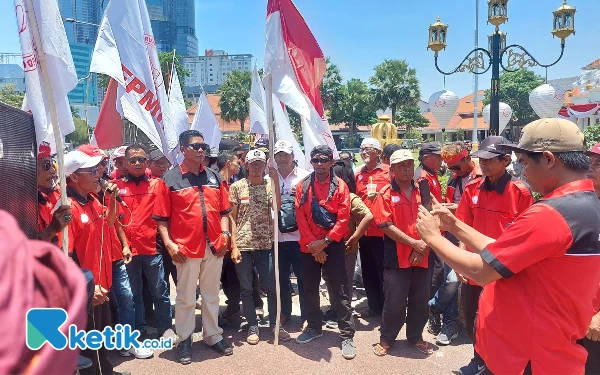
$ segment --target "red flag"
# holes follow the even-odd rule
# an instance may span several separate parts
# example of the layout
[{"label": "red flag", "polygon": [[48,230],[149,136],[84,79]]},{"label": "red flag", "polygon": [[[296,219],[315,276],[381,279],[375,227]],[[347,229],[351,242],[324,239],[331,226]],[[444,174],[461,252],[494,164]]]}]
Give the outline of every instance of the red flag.
[{"label": "red flag", "polygon": [[120,146],[123,144],[123,127],[121,115],[116,108],[117,92],[118,84],[115,80],[111,78],[102,105],[94,132],[96,143],[100,149],[108,149]]},{"label": "red flag", "polygon": [[267,10],[267,19],[274,13],[278,11],[281,21],[281,30],[286,48],[290,58],[293,69],[299,85],[301,89],[316,109],[320,116],[324,115],[323,107],[320,90],[320,86],[326,71],[326,63],[324,55],[318,43],[304,19],[291,0],[269,0]]}]

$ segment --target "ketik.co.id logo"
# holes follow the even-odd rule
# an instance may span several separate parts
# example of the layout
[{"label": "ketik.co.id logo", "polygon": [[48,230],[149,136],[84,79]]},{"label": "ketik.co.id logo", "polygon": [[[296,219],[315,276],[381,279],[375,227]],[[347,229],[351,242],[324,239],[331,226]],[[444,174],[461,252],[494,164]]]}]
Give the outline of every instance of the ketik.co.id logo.
[{"label": "ketik.co.id logo", "polygon": [[94,330],[86,331],[78,330],[75,325],[70,325],[68,331],[68,338],[60,329],[66,321],[68,316],[65,310],[57,308],[36,308],[28,310],[26,318],[26,346],[32,350],[39,350],[46,342],[58,351],[66,348],[73,349],[86,349],[99,350],[103,345],[106,349],[113,350],[128,349],[132,347],[138,348],[142,347],[154,349],[172,349],[172,339],[146,340],[141,344],[138,340],[140,332],[136,330],[132,331],[130,326],[117,324],[115,328],[105,327],[103,331]]}]

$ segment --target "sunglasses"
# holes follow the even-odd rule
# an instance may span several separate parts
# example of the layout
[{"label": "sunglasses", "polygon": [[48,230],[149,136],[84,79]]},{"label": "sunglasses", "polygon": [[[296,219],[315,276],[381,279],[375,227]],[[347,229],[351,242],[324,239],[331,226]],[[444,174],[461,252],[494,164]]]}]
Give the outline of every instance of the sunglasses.
[{"label": "sunglasses", "polygon": [[98,174],[98,167],[94,167],[89,170],[90,171],[86,170],[79,170],[75,173],[82,174],[90,174],[94,175]]},{"label": "sunglasses", "polygon": [[311,161],[312,164],[325,164],[330,162],[332,160],[329,158],[312,158]]},{"label": "sunglasses", "polygon": [[360,153],[368,153],[373,152],[378,150],[372,147],[365,147],[360,149]]},{"label": "sunglasses", "polygon": [[147,160],[147,158],[143,157],[131,157],[133,158],[129,158],[129,163],[134,165],[138,163],[139,162],[141,164],[145,163]]},{"label": "sunglasses", "polygon": [[458,165],[448,166],[448,169],[452,171],[457,171],[461,170],[461,165],[465,158],[462,158],[458,163]]},{"label": "sunglasses", "polygon": [[195,151],[199,151],[200,150],[204,152],[209,148],[208,145],[207,145],[203,143],[193,143],[195,144],[190,144],[187,146],[191,148]]},{"label": "sunglasses", "polygon": [[43,169],[45,171],[49,171],[53,166],[53,165],[52,161],[47,160],[44,162]]}]

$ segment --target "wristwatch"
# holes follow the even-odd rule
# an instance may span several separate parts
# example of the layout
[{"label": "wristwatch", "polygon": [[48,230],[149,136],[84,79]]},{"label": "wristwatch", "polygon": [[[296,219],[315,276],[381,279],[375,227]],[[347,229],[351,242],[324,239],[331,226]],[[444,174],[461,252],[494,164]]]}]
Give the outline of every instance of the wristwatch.
[{"label": "wristwatch", "polygon": [[327,236],[325,237],[324,238],[324,242],[328,245],[330,245],[332,243],[331,238],[330,240]]},{"label": "wristwatch", "polygon": [[232,236],[232,235],[230,231],[222,231],[222,234],[224,234],[228,236],[230,239]]}]

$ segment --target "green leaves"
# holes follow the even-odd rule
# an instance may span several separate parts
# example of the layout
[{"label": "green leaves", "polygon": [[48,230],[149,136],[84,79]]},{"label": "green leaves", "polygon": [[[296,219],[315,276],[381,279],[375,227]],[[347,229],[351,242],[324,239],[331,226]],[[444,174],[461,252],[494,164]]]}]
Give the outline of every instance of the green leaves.
[{"label": "green leaves", "polygon": [[358,125],[365,125],[377,122],[377,117],[370,90],[366,82],[354,78],[349,80],[346,84],[340,88],[338,95],[337,105],[335,105],[329,113],[329,121],[332,123],[345,123],[349,128],[351,135],[355,134]]},{"label": "green leaves", "polygon": [[[420,128],[425,127],[429,125],[430,121],[420,113],[419,107],[415,105],[412,105],[401,108],[398,112],[394,121],[398,126],[404,126],[408,132],[414,128]],[[420,135],[419,137],[414,139],[420,139]]]},{"label": "green leaves", "polygon": [[339,67],[335,64],[332,63],[328,56],[326,59],[327,68],[320,87],[322,100],[325,111],[330,111],[337,106],[337,104],[342,100],[343,82],[342,84],[343,79]]},{"label": "green leaves", "polygon": [[244,132],[244,123],[249,115],[249,101],[251,86],[251,72],[245,71],[233,71],[228,74],[226,79],[219,89],[220,99],[219,104],[221,111],[221,117],[227,122],[240,121],[240,130]]},{"label": "green leaves", "polygon": [[0,102],[10,105],[19,109],[21,109],[23,101],[24,95],[23,93],[15,91],[16,89],[16,84],[5,84],[0,87]]},{"label": "green leaves", "polygon": [[[543,77],[536,75],[533,71],[526,69],[521,69],[516,72],[503,72],[500,77],[500,100],[510,106],[513,112],[513,116],[509,124],[515,126],[525,125],[539,118],[529,104],[529,95],[534,89],[544,83]],[[483,104],[484,106],[490,103],[490,91],[488,90],[484,94]]]},{"label": "green leaves", "polygon": [[584,130],[585,141],[586,139],[586,145],[589,150],[592,147],[596,144],[600,142],[600,124],[589,126]]},{"label": "green leaves", "polygon": [[[169,84],[170,77],[173,61],[173,52],[158,52],[158,58],[164,81],[165,81],[167,89],[171,86]],[[179,55],[175,55],[175,65],[178,77],[183,91],[185,84],[185,78],[189,76],[190,72],[185,69],[183,65],[180,61],[182,57]]]},{"label": "green leaves", "polygon": [[374,76],[370,78],[370,83],[373,88],[372,90],[374,102],[377,109],[385,110],[390,107],[392,113],[392,117],[395,118],[397,110],[404,107],[412,106],[416,106],[421,95],[416,70],[410,67],[408,63],[404,60],[386,60],[374,68],[375,72]]}]

